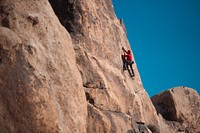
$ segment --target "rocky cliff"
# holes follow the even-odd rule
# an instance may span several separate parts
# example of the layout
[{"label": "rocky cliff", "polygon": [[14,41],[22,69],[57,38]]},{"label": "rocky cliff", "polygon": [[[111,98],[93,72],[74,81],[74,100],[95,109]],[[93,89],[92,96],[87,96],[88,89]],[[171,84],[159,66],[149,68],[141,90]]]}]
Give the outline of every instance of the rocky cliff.
[{"label": "rocky cliff", "polygon": [[143,86],[138,72],[136,63],[134,64],[135,78],[131,78],[127,72],[122,72],[121,48],[131,49],[127,39],[124,24],[116,18],[111,0],[50,0],[32,1],[10,0],[1,0],[0,3],[0,102],[0,131],[3,133],[13,133],[18,132],[23,133],[36,132],[53,133],[58,132],[63,133],[67,133],[71,132],[76,133],[100,133],[104,132],[109,133],[125,133],[134,131],[138,132],[138,126],[143,122],[147,125],[152,125],[160,130],[161,133],[172,133],[176,131],[168,125],[161,115],[157,115],[157,112]]},{"label": "rocky cliff", "polygon": [[122,71],[121,51],[122,45],[128,49],[130,48],[123,26],[116,17],[113,8],[111,0],[80,1],[63,1],[49,0],[60,21],[69,32],[72,38],[76,56],[76,60],[81,76],[88,103],[88,121],[87,132],[126,132],[132,129],[132,121],[143,121],[147,123],[153,123],[157,125],[158,123],[154,109],[148,96],[142,85],[139,74],[135,63],[134,68],[136,75],[134,81],[127,73]]}]

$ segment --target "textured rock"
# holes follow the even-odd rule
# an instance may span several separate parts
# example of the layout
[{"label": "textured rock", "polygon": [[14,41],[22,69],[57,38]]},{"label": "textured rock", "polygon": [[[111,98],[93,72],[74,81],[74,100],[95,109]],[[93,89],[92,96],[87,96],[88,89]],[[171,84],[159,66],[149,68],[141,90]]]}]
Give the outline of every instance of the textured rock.
[{"label": "textured rock", "polygon": [[[151,98],[156,108],[158,113],[160,113],[163,117],[163,118],[167,120],[169,125],[171,125],[171,127],[176,129],[178,131],[186,131],[187,129],[187,132],[195,133],[198,131],[200,131],[199,126],[200,128],[200,97],[196,91],[192,89],[184,87],[178,87],[163,92]],[[168,122],[170,121],[175,121],[173,122]]]},{"label": "textured rock", "polygon": [[[114,132],[121,132],[118,128],[116,121],[121,121],[121,123],[132,123],[134,121],[143,121],[148,124],[158,125],[159,119],[149,97],[143,87],[141,81],[136,64],[134,64],[134,69],[136,76],[134,80],[128,75],[128,72],[123,72],[122,69],[121,51],[122,46],[130,50],[130,46],[127,39],[124,27],[116,17],[113,8],[111,0],[86,0],[88,1],[80,0],[76,1],[68,0],[70,1],[59,0],[61,1],[53,0],[49,0],[53,8],[59,19],[71,35],[73,41],[77,64],[82,77],[82,81],[84,86],[88,103],[88,125],[99,125],[94,127],[89,126],[87,132],[103,132],[103,130],[107,132],[111,131]],[[130,124],[127,124],[128,125],[121,128],[123,132],[131,130]],[[127,117],[130,117],[132,121],[126,121]],[[99,119],[93,117],[95,114]],[[120,124],[125,126],[126,124]],[[107,128],[102,129],[102,127]],[[100,126],[101,130],[99,130]]]},{"label": "textured rock", "polygon": [[20,133],[43,132],[43,133],[68,132],[86,132],[85,125],[86,127],[87,104],[85,98],[81,77],[78,71],[75,61],[75,55],[71,39],[69,35],[60,23],[47,0],[35,1],[7,0],[1,0],[0,3],[0,79],[0,133]]},{"label": "textured rock", "polygon": [[113,132],[123,132],[132,131],[132,118],[129,116],[119,112],[104,111],[96,108],[93,106],[89,104],[88,105],[88,120],[87,131],[88,133],[93,132],[98,132],[102,133],[104,132],[108,133]]},{"label": "textured rock", "polygon": [[[131,49],[126,36],[126,30],[124,24],[116,18],[113,8],[111,0],[48,0],[32,1],[10,0],[1,0],[0,3],[0,131],[3,133],[27,133],[31,132],[54,133],[82,133],[86,132],[91,133],[130,133],[134,131],[139,132],[137,122],[144,122],[145,124],[159,129],[161,133],[171,133],[175,132],[165,123],[169,123],[161,115],[157,115],[156,111],[142,84],[136,63],[134,65],[135,77],[133,80],[126,71],[122,72],[121,48]],[[172,117],[176,116],[173,112],[172,108]],[[180,123],[171,123],[176,124],[181,127]],[[186,120],[180,119],[177,115],[177,120]]]}]

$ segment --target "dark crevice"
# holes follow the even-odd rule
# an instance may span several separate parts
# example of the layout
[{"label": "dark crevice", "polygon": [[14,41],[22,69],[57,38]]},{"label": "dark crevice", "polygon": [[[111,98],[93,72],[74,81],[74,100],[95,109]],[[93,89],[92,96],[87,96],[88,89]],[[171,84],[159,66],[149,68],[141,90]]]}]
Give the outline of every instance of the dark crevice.
[{"label": "dark crevice", "polygon": [[4,63],[3,62],[2,58],[3,56],[3,52],[2,54],[3,51],[0,47],[0,64]]},{"label": "dark crevice", "polygon": [[80,23],[79,20],[82,19],[82,12],[81,6],[79,1],[69,0],[49,0],[50,3],[54,11],[62,25],[63,25],[70,34],[71,36],[75,36],[77,34],[83,34],[83,27]]},{"label": "dark crevice", "polygon": [[5,5],[1,4],[3,5],[0,5],[0,14],[1,12],[0,17],[1,21],[0,19],[0,25],[7,28],[10,28],[10,24],[11,24],[9,19],[11,14],[12,14],[15,6],[13,4]]},{"label": "dark crevice", "polygon": [[0,46],[0,64],[3,64],[3,61],[6,60],[6,56],[7,58],[6,53]]},{"label": "dark crevice", "polygon": [[94,105],[94,100],[87,91],[86,93],[85,91],[86,99],[90,104]]},{"label": "dark crevice", "polygon": [[2,20],[1,24],[3,27],[10,28],[10,23],[8,18],[6,17]]},{"label": "dark crevice", "polygon": [[38,16],[28,16],[27,19],[31,22],[33,26],[38,24],[39,23],[39,19]]}]

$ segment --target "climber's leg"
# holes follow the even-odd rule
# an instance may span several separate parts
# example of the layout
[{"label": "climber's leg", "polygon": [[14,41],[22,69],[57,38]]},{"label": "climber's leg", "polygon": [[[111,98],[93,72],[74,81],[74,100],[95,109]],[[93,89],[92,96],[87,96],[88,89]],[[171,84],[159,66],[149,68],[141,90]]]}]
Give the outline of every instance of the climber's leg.
[{"label": "climber's leg", "polygon": [[131,66],[127,64],[127,69],[130,76],[132,77],[132,76],[129,66]]},{"label": "climber's leg", "polygon": [[[133,72],[132,64],[131,65],[132,61],[127,61],[129,60],[126,61],[128,70],[130,76],[133,77],[135,75],[133,74],[135,73],[131,73],[131,71]],[[130,72],[130,70],[131,68],[131,70]]]},{"label": "climber's leg", "polygon": [[130,66],[132,73],[132,77],[136,75],[134,73],[133,66],[132,67],[133,63],[132,63],[131,62]]}]

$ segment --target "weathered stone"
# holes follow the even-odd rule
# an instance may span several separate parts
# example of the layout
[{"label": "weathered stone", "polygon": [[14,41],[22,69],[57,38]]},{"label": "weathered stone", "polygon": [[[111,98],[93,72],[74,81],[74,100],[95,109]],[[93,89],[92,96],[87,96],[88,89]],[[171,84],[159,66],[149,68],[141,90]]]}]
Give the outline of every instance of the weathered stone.
[{"label": "weathered stone", "polygon": [[71,39],[68,33],[61,25],[47,0],[37,1],[5,0],[1,0],[0,3],[0,60],[0,133],[32,133],[36,132],[49,133],[63,132],[61,133],[74,132],[81,133],[86,131],[86,124],[87,106],[81,80],[81,77],[78,71],[75,60],[75,55]]},{"label": "weathered stone", "polygon": [[[94,108],[103,114],[101,110],[109,111],[116,120],[121,119],[118,114],[120,113],[134,118],[134,120],[143,121],[148,124],[152,123],[153,124],[158,125],[158,121],[159,121],[154,108],[149,97],[143,87],[141,81],[137,68],[136,64],[134,64],[134,69],[136,77],[135,76],[134,81],[129,75],[127,71],[123,72],[122,69],[122,61],[121,57],[122,51],[122,46],[130,50],[130,48],[124,28],[124,25],[120,24],[120,22],[115,16],[111,0],[91,0],[85,1],[81,0],[75,1],[65,1],[63,0],[59,1],[53,0],[49,0],[53,8],[59,19],[63,25],[70,34],[72,38],[76,55],[76,60],[80,72],[82,77],[82,81],[84,85],[87,98],[88,102],[94,106]],[[114,133],[119,129],[111,127]],[[109,120],[110,120],[108,115],[103,116]],[[90,120],[89,122],[95,122],[100,123],[96,120],[94,121]],[[88,123],[88,125],[92,125],[95,123]],[[93,127],[93,132],[97,131]],[[111,129],[106,129],[104,130],[108,131]]]},{"label": "weathered stone", "polygon": [[[130,49],[124,24],[116,18],[111,0],[66,0],[48,0],[32,1],[10,0],[1,0],[0,3],[0,98],[0,131],[3,133],[13,133],[17,132],[24,133],[34,132],[51,133],[82,133],[86,132],[91,133],[126,133],[139,132],[139,125],[135,121],[140,121],[157,128],[162,133],[174,133],[178,130],[181,131],[185,130],[190,131],[187,125],[178,123],[186,120],[179,111],[179,116],[172,107],[170,117],[178,121],[177,123],[166,121],[158,112],[158,115],[148,95],[143,87],[136,64],[134,64],[135,77],[131,78],[127,71],[122,72],[121,48]],[[196,110],[189,110],[190,113]],[[173,128],[170,124],[176,125]]]},{"label": "weathered stone", "polygon": [[[154,104],[156,108],[158,113],[159,113],[168,121],[176,121],[174,122],[168,122],[168,123],[171,127],[175,128],[180,131],[184,130],[185,131],[187,129],[191,133],[199,131],[200,123],[200,98],[198,94],[195,90],[189,88],[183,87],[178,87],[163,92],[151,98],[153,103]],[[179,126],[176,124],[175,126],[175,122],[178,122]]]}]

